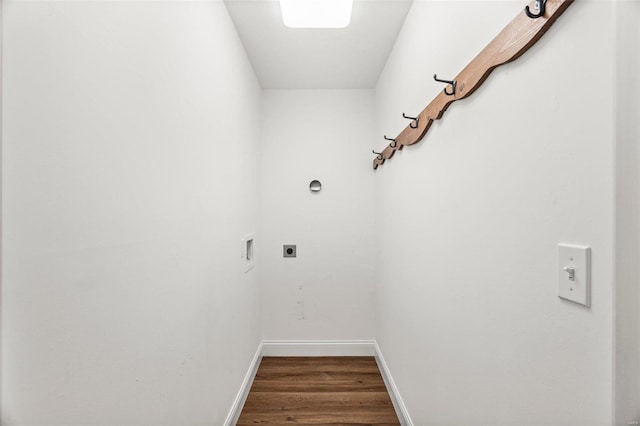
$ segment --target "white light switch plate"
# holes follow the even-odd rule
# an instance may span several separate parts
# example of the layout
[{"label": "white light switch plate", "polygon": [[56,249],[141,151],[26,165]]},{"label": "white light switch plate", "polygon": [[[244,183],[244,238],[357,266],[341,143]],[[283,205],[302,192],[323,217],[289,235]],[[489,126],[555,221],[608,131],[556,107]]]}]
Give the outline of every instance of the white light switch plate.
[{"label": "white light switch plate", "polygon": [[[591,256],[591,252],[590,247],[573,245],[559,244],[558,259],[558,297],[589,307],[591,306],[591,284],[590,280]],[[574,279],[570,280],[573,274]]]}]

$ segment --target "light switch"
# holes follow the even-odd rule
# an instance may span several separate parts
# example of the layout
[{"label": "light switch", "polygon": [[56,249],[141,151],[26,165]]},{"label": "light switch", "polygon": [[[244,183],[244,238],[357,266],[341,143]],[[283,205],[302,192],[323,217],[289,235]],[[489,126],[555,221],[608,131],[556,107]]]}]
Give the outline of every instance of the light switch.
[{"label": "light switch", "polygon": [[559,260],[558,267],[558,296],[563,299],[568,300],[589,307],[591,306],[590,269],[590,247],[573,245],[559,244],[558,249]]}]

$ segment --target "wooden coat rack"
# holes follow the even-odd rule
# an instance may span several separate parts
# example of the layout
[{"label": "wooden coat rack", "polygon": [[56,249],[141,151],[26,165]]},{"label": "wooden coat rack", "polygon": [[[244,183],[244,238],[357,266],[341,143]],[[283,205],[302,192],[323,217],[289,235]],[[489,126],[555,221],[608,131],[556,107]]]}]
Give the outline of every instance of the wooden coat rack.
[{"label": "wooden coat rack", "polygon": [[519,14],[451,81],[439,79],[434,75],[436,81],[446,83],[447,87],[416,117],[410,117],[403,113],[403,117],[411,120],[410,124],[395,138],[384,137],[391,143],[381,152],[373,152],[377,155],[373,162],[373,168],[376,169],[406,145],[412,145],[423,139],[434,120],[440,119],[446,110],[453,102],[470,96],[488,77],[495,68],[518,58],[539,40],[555,21],[575,0],[536,0],[525,7],[523,12]]}]

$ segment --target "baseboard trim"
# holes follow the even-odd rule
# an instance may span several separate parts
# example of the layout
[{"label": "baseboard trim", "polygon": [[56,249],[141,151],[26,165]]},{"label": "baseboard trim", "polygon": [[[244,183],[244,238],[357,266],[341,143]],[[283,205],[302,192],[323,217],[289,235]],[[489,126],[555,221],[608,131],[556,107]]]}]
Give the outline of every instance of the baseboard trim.
[{"label": "baseboard trim", "polygon": [[375,340],[311,340],[307,341],[299,340],[265,340],[262,342],[263,350],[263,356],[375,356]]},{"label": "baseboard trim", "polygon": [[239,390],[234,401],[230,411],[224,423],[224,426],[235,426],[240,416],[255,377],[263,355],[263,343],[260,342]]},{"label": "baseboard trim", "polygon": [[391,398],[394,408],[402,426],[415,426],[410,416],[402,398],[394,381],[390,371],[385,361],[380,348],[377,342],[374,342],[375,352],[375,358],[389,394]]}]

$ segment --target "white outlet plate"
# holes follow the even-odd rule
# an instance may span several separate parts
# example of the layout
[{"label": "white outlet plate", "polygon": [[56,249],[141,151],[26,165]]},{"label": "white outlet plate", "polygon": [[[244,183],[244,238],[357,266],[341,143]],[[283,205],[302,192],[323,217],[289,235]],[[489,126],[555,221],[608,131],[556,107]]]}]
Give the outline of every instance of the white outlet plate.
[{"label": "white outlet plate", "polygon": [[[558,296],[563,299],[568,300],[589,307],[591,306],[591,284],[590,280],[591,256],[591,252],[590,247],[564,244],[559,244],[558,249]],[[574,280],[571,280],[571,273],[564,268],[573,269]]]}]

